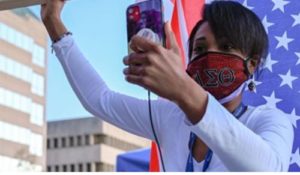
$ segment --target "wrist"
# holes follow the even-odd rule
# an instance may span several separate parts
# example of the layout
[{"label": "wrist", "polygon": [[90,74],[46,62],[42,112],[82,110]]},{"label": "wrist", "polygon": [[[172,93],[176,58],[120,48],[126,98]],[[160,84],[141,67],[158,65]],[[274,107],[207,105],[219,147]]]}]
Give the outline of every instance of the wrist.
[{"label": "wrist", "polygon": [[68,31],[69,32],[66,32],[59,36],[56,40],[52,40],[52,44],[54,44],[60,41],[64,38],[70,35],[72,35],[72,33]]},{"label": "wrist", "polygon": [[175,100],[174,98],[175,103],[180,106],[185,106],[186,103],[187,105],[187,98],[188,100],[190,95],[189,93],[191,86],[189,85],[193,82],[190,81],[191,79],[188,75],[184,77],[182,82],[183,86],[182,85],[180,89],[179,90],[179,94],[178,92]]},{"label": "wrist", "polygon": [[52,14],[45,16],[42,20],[45,25],[49,25],[57,23],[61,23],[62,21],[60,15]]},{"label": "wrist", "polygon": [[206,110],[208,99],[208,95],[206,91],[198,84],[192,79],[189,76],[186,80],[184,91],[183,90],[180,96],[179,95],[180,98],[176,101],[178,106],[184,111],[187,117],[193,125],[199,122],[202,118]]},{"label": "wrist", "polygon": [[43,21],[50,37],[52,41],[56,41],[64,34],[68,32],[68,31],[64,25],[62,21],[59,17],[46,17]]}]

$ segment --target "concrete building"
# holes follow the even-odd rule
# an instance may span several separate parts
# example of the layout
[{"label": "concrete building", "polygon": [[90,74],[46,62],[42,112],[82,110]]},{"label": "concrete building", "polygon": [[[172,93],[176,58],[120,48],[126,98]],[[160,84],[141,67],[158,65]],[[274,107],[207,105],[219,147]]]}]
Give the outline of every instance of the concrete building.
[{"label": "concrete building", "polygon": [[137,149],[146,147],[150,147],[150,141],[128,133],[95,117],[88,118],[85,118],[61,121],[48,122],[47,157],[47,172],[77,172],[114,171],[115,169],[116,157],[118,154]]},{"label": "concrete building", "polygon": [[0,14],[0,171],[41,171],[46,170],[46,130],[45,113],[46,75],[47,69],[46,65],[47,59],[47,34],[41,22],[29,9],[23,8],[10,11],[1,11]]}]

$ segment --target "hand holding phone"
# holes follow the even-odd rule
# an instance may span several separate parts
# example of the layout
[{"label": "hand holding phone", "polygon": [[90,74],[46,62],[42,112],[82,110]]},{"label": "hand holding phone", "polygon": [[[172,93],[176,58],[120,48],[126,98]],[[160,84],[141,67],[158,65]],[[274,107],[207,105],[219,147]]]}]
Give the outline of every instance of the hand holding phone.
[{"label": "hand holding phone", "polygon": [[164,46],[165,46],[164,20],[163,19],[163,10],[162,1],[160,0],[147,0],[132,5],[128,7],[126,12],[127,20],[128,43],[128,52],[130,53],[134,52],[130,49],[130,43],[133,36],[137,35],[156,43],[160,44]]}]

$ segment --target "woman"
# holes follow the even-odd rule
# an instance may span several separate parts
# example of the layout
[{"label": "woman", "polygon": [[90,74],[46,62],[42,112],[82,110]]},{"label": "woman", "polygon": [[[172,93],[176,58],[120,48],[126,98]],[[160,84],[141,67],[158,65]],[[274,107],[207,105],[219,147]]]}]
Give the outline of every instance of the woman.
[{"label": "woman", "polygon": [[161,150],[161,168],[167,171],[287,171],[291,154],[293,135],[293,130],[289,121],[282,112],[264,105],[256,108],[247,107],[241,103],[242,95],[248,80],[258,68],[268,48],[268,41],[266,33],[259,19],[254,13],[237,3],[229,1],[218,1],[206,6],[203,15],[203,20],[196,25],[190,37],[189,53],[190,62],[186,71],[182,70],[182,65],[178,45],[168,23],[165,28],[168,48],[164,48],[152,42],[136,36],[132,39],[131,48],[136,52],[124,58],[125,69],[124,74],[127,81],[150,90],[166,99],[152,101],[153,130],[149,117],[148,102],[130,97],[111,91],[85,58],[76,45],[60,18],[60,14],[64,5],[64,0],[49,0],[42,7],[41,16],[50,36],[54,43],[53,48],[63,67],[71,85],[83,105],[88,111],[104,120],[130,132],[152,140],[157,139]]}]

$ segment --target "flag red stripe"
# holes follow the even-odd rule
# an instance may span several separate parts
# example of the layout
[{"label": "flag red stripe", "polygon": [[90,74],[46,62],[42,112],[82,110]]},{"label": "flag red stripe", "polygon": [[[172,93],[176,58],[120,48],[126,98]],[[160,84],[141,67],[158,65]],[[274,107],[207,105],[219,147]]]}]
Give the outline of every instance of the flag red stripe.
[{"label": "flag red stripe", "polygon": [[177,2],[175,2],[174,7],[173,15],[172,17],[171,24],[173,32],[175,33],[176,39],[180,48],[181,52],[181,54],[183,65],[185,65],[185,58],[184,53],[185,53],[181,37],[180,33],[181,34],[180,26],[179,26],[180,24],[178,8],[178,6]]},{"label": "flag red stripe", "polygon": [[[195,24],[200,20],[201,14],[205,1],[203,0],[181,0],[183,10],[184,18],[187,26],[188,37],[191,32]],[[174,9],[171,22],[171,25],[176,37],[178,43],[181,49],[181,53],[182,61],[185,68],[186,61],[185,63],[185,54],[184,45],[187,41],[183,41],[182,38],[181,33],[185,31],[181,31],[180,27],[180,23],[179,16],[177,0],[170,0],[172,1],[174,5]],[[151,152],[150,163],[150,172],[158,172],[160,171],[159,162],[159,156],[155,142],[152,142]]]},{"label": "flag red stripe", "polygon": [[150,156],[150,160],[149,171],[152,172],[158,172],[160,171],[159,162],[157,147],[156,143],[154,142],[152,142]]},{"label": "flag red stripe", "polygon": [[184,12],[188,33],[190,34],[192,30],[195,25],[199,20],[201,17],[201,16],[203,5],[206,2],[203,0],[182,0],[182,4]]}]

